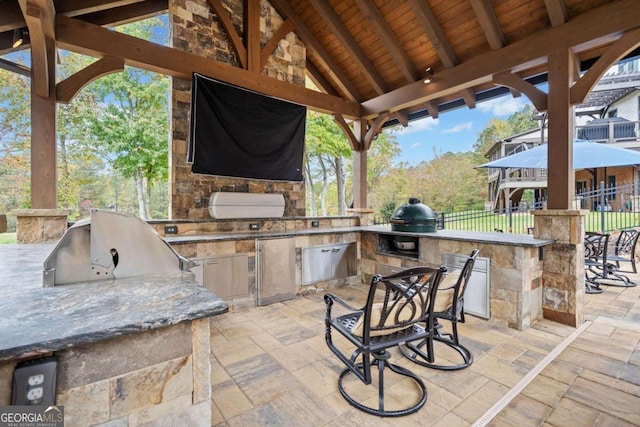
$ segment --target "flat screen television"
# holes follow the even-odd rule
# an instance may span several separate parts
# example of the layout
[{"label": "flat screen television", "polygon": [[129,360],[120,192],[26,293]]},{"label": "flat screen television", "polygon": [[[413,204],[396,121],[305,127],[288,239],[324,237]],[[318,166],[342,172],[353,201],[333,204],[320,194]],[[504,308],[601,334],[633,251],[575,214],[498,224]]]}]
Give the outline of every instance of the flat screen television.
[{"label": "flat screen television", "polygon": [[302,171],[306,116],[306,107],[218,81],[194,72],[192,82],[192,88],[190,118],[190,133],[188,143],[187,162],[192,164],[192,173],[255,179],[286,181],[299,181],[303,180]]}]

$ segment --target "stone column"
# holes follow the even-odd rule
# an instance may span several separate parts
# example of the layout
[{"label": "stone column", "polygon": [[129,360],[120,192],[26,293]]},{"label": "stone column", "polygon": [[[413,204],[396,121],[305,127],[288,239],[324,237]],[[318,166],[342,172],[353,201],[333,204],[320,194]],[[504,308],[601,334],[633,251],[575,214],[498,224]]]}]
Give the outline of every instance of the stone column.
[{"label": "stone column", "polygon": [[16,229],[17,233],[17,243],[36,243],[59,240],[67,229],[68,214],[70,214],[70,210],[58,209],[16,209],[9,213],[17,217]]},{"label": "stone column", "polygon": [[347,209],[347,213],[350,215],[359,217],[359,226],[369,226],[374,225],[374,210],[361,208],[362,209],[355,208]]},{"label": "stone column", "polygon": [[534,212],[534,238],[551,239],[556,242],[544,248],[542,282],[543,286],[542,305],[544,318],[576,327],[584,322],[585,269],[584,264],[584,221],[587,211],[579,210],[542,210]]}]

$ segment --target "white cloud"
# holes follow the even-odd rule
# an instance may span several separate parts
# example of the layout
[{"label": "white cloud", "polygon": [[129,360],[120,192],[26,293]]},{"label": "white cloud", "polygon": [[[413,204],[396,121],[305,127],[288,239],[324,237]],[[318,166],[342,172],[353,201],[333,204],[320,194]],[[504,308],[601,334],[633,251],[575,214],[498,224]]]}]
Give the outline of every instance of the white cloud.
[{"label": "white cloud", "polygon": [[507,116],[512,114],[521,109],[526,103],[525,99],[522,97],[517,98],[509,97],[500,97],[484,102],[480,102],[476,105],[479,111],[492,114],[498,116]]},{"label": "white cloud", "polygon": [[434,119],[430,117],[426,117],[428,118],[421,119],[414,121],[410,122],[408,127],[401,129],[398,133],[403,135],[425,131],[427,131],[439,125],[439,119]]},{"label": "white cloud", "polygon": [[411,144],[410,148],[412,149],[419,148],[422,144],[421,142],[417,142],[412,144]]},{"label": "white cloud", "polygon": [[460,133],[458,132],[468,131],[472,129],[472,122],[465,122],[456,125],[451,128],[443,130],[442,133]]}]

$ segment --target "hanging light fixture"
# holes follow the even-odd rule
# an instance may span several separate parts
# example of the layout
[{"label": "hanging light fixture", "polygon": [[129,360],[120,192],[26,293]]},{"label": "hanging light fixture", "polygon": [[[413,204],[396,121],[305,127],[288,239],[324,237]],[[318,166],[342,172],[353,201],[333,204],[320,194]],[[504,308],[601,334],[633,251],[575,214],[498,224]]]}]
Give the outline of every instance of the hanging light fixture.
[{"label": "hanging light fixture", "polygon": [[22,29],[14,29],[13,35],[13,39],[12,48],[16,48],[20,46],[26,42],[26,38],[28,37],[28,33],[26,30]]},{"label": "hanging light fixture", "polygon": [[427,75],[424,80],[424,84],[428,84],[432,82],[432,78],[434,74],[432,67],[428,67],[425,71],[426,71]]}]

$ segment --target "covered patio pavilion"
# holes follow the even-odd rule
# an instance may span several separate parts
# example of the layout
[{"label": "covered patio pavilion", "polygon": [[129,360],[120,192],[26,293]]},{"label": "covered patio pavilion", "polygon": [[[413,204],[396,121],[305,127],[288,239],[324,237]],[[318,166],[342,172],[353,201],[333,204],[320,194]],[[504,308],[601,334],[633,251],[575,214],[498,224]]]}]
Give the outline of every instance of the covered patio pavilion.
[{"label": "covered patio pavilion", "polygon": [[[549,124],[548,209],[536,216],[536,236],[558,242],[545,250],[547,259],[562,259],[570,264],[570,273],[557,274],[558,265],[546,262],[544,316],[574,326],[582,324],[582,245],[581,212],[570,210],[574,181],[572,162],[573,105],[583,102],[592,87],[613,63],[636,52],[640,43],[640,13],[634,0],[603,1],[569,0],[441,2],[413,0],[398,2],[304,0],[300,1],[144,0],[119,1],[7,0],[0,2],[0,53],[12,52],[14,36],[28,32],[30,43],[16,48],[31,47],[32,70],[2,60],[1,67],[32,76],[31,209],[27,216],[60,219],[56,207],[56,104],[71,101],[86,83],[130,65],[173,76],[173,140],[171,150],[171,216],[175,219],[190,218],[194,189],[180,183],[190,180],[190,167],[184,162],[186,118],[191,74],[196,72],[245,88],[307,106],[313,110],[332,114],[351,142],[354,162],[354,210],[367,209],[366,154],[380,128],[396,122],[406,126],[411,119],[428,115],[437,118],[440,113],[458,107],[474,108],[476,103],[509,92],[516,96],[525,93],[538,111],[547,111]],[[174,47],[165,47],[111,31],[103,27],[168,12],[170,17]],[[58,47],[99,58],[93,65],[60,82],[56,78],[56,51]],[[320,89],[320,93],[306,88],[293,62],[276,64],[279,55],[298,64]],[[533,85],[547,80],[548,94]],[[284,51],[293,44],[304,49]],[[221,40],[228,51],[219,52]]]},{"label": "covered patio pavilion", "polygon": [[[29,218],[65,220],[67,215],[56,208],[56,104],[70,101],[89,82],[130,65],[172,76],[171,211],[172,219],[192,219],[195,190],[189,166],[184,162],[191,73],[197,72],[234,85],[307,106],[311,110],[331,114],[350,140],[354,162],[354,210],[367,210],[366,158],[376,135],[384,126],[399,123],[405,126],[413,119],[429,115],[434,118],[452,108],[474,108],[478,103],[502,94],[526,94],[538,111],[547,111],[549,128],[548,209],[536,214],[535,237],[554,241],[539,254],[543,262],[542,282],[530,286],[543,287],[542,308],[545,319],[538,327],[558,328],[561,337],[590,319],[584,293],[583,212],[570,209],[574,187],[572,106],[580,104],[607,69],[622,58],[637,56],[640,43],[640,11],[635,0],[599,1],[587,0],[421,1],[255,0],[1,0],[0,5],[0,53],[31,47],[31,70],[2,59],[0,67],[31,76],[31,206]],[[630,330],[627,315],[637,322],[637,305],[626,300],[599,307],[606,311],[621,304],[627,311],[621,322],[595,324],[593,334],[622,339],[627,362],[606,365],[624,371],[603,379],[600,371],[590,375],[626,391],[621,404],[637,404],[637,393],[630,389],[636,384],[638,335]],[[108,30],[110,26],[169,12],[174,47],[165,47]],[[56,50],[60,48],[99,58],[93,65],[60,82],[56,74]],[[603,356],[597,346],[611,341],[612,354],[621,347],[614,340],[585,343],[598,356]],[[300,69],[313,80],[321,91],[306,90]],[[30,42],[13,48],[14,37],[27,33]],[[548,82],[548,94],[535,87],[535,83]],[[616,417],[632,425],[640,423],[636,418]],[[283,191],[295,194],[301,190],[294,186]],[[630,289],[624,293],[637,299],[637,291]],[[568,357],[589,356],[578,350]],[[600,397],[607,398],[607,390],[601,390]],[[495,351],[511,352],[510,346]],[[536,335],[536,326],[526,333]]]}]

